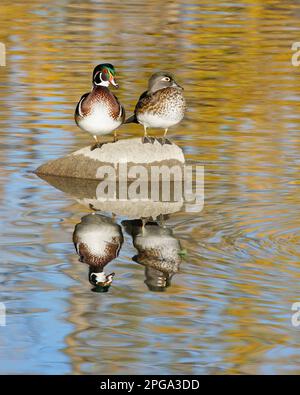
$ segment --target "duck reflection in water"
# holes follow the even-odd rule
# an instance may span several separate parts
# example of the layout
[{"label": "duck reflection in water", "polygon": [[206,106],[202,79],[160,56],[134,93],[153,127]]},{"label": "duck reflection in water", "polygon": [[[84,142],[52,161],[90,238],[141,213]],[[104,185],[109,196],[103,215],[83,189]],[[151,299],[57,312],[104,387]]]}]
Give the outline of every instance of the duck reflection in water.
[{"label": "duck reflection in water", "polygon": [[117,257],[123,243],[123,239],[122,228],[112,219],[96,213],[91,213],[81,218],[81,222],[76,225],[73,235],[73,242],[77,253],[80,257],[79,261],[89,265],[89,281],[94,287],[92,290],[96,292],[107,292],[113,280],[115,273],[105,274],[104,267],[111,261]]},{"label": "duck reflection in water", "polygon": [[145,283],[151,291],[161,292],[166,290],[166,288],[170,286],[173,275],[179,271],[179,267],[182,261],[183,252],[179,241],[175,238],[171,229],[166,227],[161,223],[154,221],[148,222],[145,220],[129,220],[121,222],[127,233],[132,236],[134,247],[138,250],[138,254],[131,258],[136,262],[145,266]]}]

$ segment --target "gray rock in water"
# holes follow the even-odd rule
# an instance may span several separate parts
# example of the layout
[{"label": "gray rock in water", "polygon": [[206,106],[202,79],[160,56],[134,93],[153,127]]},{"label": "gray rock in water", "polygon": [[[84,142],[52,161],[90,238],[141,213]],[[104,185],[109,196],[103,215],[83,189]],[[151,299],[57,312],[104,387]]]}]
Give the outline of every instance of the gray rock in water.
[{"label": "gray rock in water", "polygon": [[121,164],[127,164],[128,170],[137,165],[142,165],[149,171],[150,167],[163,165],[170,167],[177,165],[181,167],[185,164],[185,159],[181,148],[174,144],[167,144],[161,145],[157,140],[153,144],[149,143],[143,144],[140,138],[118,140],[116,143],[105,143],[102,147],[91,150],[90,146],[83,148],[68,155],[48,162],[42,165],[36,170],[36,174],[55,176],[70,177],[86,179],[103,179],[103,173],[101,169],[106,166],[111,166],[116,169]]}]

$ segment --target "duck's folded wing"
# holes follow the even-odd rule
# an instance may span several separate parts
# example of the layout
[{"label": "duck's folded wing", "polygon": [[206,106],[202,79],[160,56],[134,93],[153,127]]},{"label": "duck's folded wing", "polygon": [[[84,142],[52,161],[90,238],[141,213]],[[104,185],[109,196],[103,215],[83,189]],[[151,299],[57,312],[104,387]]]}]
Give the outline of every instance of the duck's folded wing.
[{"label": "duck's folded wing", "polygon": [[126,124],[131,123],[138,123],[137,119],[135,114],[134,114],[128,118],[124,123]]},{"label": "duck's folded wing", "polygon": [[117,96],[114,95],[114,97],[116,101],[117,102],[119,107],[119,111],[118,120],[121,120],[123,124],[125,120],[125,110],[123,106],[121,104],[117,97]]},{"label": "duck's folded wing", "polygon": [[125,121],[124,123],[138,123],[138,121],[136,115],[137,111],[145,105],[150,99],[151,101],[151,96],[148,95],[147,91],[146,91],[144,92],[143,92],[138,101],[135,108],[134,114]]},{"label": "duck's folded wing", "polygon": [[75,116],[79,116],[81,117],[85,115],[86,115],[87,111],[84,105],[84,101],[86,100],[87,96],[89,96],[89,93],[85,93],[81,98],[78,103],[76,107],[75,114]]}]

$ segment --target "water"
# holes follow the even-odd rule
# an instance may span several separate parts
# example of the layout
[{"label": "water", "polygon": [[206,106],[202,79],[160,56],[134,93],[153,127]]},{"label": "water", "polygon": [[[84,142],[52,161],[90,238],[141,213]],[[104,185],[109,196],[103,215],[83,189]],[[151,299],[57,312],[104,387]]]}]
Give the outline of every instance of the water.
[{"label": "water", "polygon": [[[149,1],[145,4],[137,1],[52,1],[13,2],[2,0],[0,7],[0,40],[7,46],[7,67],[1,67],[0,148],[1,231],[0,300],[7,308],[7,327],[0,327],[0,373],[79,374],[185,373],[214,374],[239,373],[300,374],[299,329],[291,325],[291,304],[300,300],[300,223],[299,162],[300,102],[299,69],[291,64],[291,43],[300,40],[299,18],[300,7],[297,1],[259,1],[227,2]],[[184,121],[170,132],[170,136],[184,151],[187,159],[199,161],[205,165],[205,209],[191,218],[182,211],[170,216],[166,223],[188,254],[165,292],[151,292],[145,284],[144,267],[131,259],[137,253],[128,234],[118,257],[109,266],[117,275],[108,293],[92,293],[85,265],[79,262],[71,240],[74,227],[91,210],[30,172],[46,161],[59,157],[90,143],[89,137],[77,128],[72,118],[77,99],[90,88],[90,76],[93,65],[107,60],[116,66],[120,88],[117,93],[129,115],[138,96],[145,88],[147,79],[154,70],[165,69],[175,73],[178,81],[185,89],[188,111]],[[123,136],[140,136],[142,132],[138,125],[127,125],[120,130]],[[125,221],[126,216],[118,216],[117,222]]]}]

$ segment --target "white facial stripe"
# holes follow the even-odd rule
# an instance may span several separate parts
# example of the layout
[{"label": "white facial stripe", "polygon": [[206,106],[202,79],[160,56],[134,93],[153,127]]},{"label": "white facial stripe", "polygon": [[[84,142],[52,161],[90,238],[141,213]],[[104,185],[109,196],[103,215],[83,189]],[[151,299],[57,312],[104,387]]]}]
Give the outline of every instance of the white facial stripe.
[{"label": "white facial stripe", "polygon": [[97,283],[100,282],[105,282],[106,280],[106,276],[104,272],[100,272],[102,273],[91,273],[91,277],[93,275],[95,275]]},{"label": "white facial stripe", "polygon": [[109,81],[100,81],[102,82],[96,85],[98,85],[108,87],[110,83]]},{"label": "white facial stripe", "polygon": [[[99,72],[97,72],[94,78],[94,84],[98,86],[101,85],[102,81],[101,75],[102,77],[102,73],[101,71],[100,75]],[[95,78],[98,74],[99,74],[100,84],[99,82],[98,84],[95,80]]]},{"label": "white facial stripe", "polygon": [[101,82],[97,83],[94,79],[94,84],[97,86],[103,86],[108,87],[110,83],[109,81],[103,81],[101,75],[102,77],[102,71],[99,76]]},{"label": "white facial stripe", "polygon": [[111,274],[107,276],[107,280],[109,281],[113,281],[112,280],[114,276],[115,275]]}]

